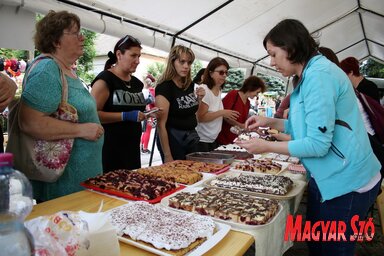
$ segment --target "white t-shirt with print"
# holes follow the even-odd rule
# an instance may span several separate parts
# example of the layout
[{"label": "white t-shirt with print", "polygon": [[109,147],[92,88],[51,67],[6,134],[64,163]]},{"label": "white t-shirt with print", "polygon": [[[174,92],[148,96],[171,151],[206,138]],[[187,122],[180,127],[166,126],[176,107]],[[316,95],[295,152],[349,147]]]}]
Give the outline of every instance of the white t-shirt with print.
[{"label": "white t-shirt with print", "polygon": [[[211,143],[215,141],[222,128],[223,117],[221,116],[209,122],[198,122],[196,129],[200,138],[201,142]],[[215,112],[219,110],[223,110],[224,109],[221,97],[221,90],[217,97],[213,93],[205,84],[200,84],[205,90],[205,95],[201,101],[205,103],[209,106],[208,112]]]}]

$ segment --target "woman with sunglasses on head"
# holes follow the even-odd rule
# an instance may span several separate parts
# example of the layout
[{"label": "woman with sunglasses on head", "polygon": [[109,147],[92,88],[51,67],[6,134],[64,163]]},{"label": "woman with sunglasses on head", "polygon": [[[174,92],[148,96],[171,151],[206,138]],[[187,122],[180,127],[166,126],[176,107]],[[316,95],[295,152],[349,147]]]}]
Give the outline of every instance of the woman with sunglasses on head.
[{"label": "woman with sunglasses on head", "polygon": [[224,109],[221,96],[222,88],[225,83],[227,77],[229,66],[226,60],[220,57],[216,57],[209,62],[204,72],[202,84],[200,86],[205,89],[206,93],[199,105],[197,116],[198,124],[196,128],[200,138],[200,141],[198,147],[199,151],[204,152],[208,152],[214,150],[218,145],[216,139],[222,128],[223,119],[235,121],[240,116],[240,112],[230,109]]},{"label": "woman with sunglasses on head", "polygon": [[141,133],[142,133],[141,123],[146,117],[143,112],[146,106],[146,100],[142,92],[143,88],[143,84],[139,79],[132,75],[136,70],[141,54],[141,43],[134,37],[127,35],[119,40],[116,44],[113,51],[108,53],[109,58],[106,62],[104,70],[95,78],[91,85],[92,89],[91,93],[96,100],[99,117],[105,131],[103,150],[103,168],[104,172],[120,169],[136,169],[141,167],[140,146]]},{"label": "woman with sunglasses on head", "polygon": [[[34,138],[45,140],[74,139],[74,141],[69,160],[61,177],[55,182],[32,181],[34,196],[38,201],[45,201],[82,190],[80,183],[89,178],[102,173],[101,152],[103,141],[103,128],[100,124],[94,99],[84,87],[81,81],[73,71],[71,65],[83,54],[85,38],[80,31],[80,20],[77,15],[64,11],[51,11],[36,24],[36,31],[34,38],[36,47],[42,54],[34,59],[29,66],[25,78],[19,113],[19,124],[22,131]],[[78,116],[78,123],[59,120],[50,116],[57,111],[62,98],[62,84],[61,73],[64,74],[68,87],[68,103],[76,108]],[[18,155],[19,152],[12,152]]]},{"label": "woman with sunglasses on head", "polygon": [[157,115],[158,125],[158,138],[157,143],[163,162],[169,162],[175,160],[181,160],[185,159],[187,154],[197,151],[197,145],[199,138],[196,132],[195,128],[197,124],[196,116],[196,112],[198,108],[199,101],[204,96],[205,92],[203,88],[198,88],[195,92],[191,77],[191,66],[195,58],[193,51],[189,48],[181,45],[177,45],[172,48],[169,54],[165,70],[156,87],[155,92],[155,105],[163,111]]},{"label": "woman with sunglasses on head", "polygon": [[320,241],[312,241],[308,243],[310,255],[327,255],[350,256],[354,255],[355,241],[349,240],[353,232],[351,225],[351,218],[357,214],[360,220],[364,220],[370,206],[374,203],[380,184],[380,163],[373,153],[369,141],[350,81],[343,71],[325,57],[318,53],[318,45],[300,21],[291,19],[286,19],[277,24],[265,37],[263,43],[271,59],[271,63],[284,77],[295,76],[296,83],[290,97],[290,110],[288,120],[253,116],[246,121],[246,128],[254,129],[260,126],[268,126],[287,133],[291,135],[292,140],[281,142],[270,142],[258,139],[236,143],[253,153],[275,152],[299,157],[301,161],[310,175],[306,218],[312,225],[321,221],[339,221],[346,225],[346,231],[341,233],[348,240],[339,242],[323,240],[323,237],[330,238],[331,232],[320,237]]}]

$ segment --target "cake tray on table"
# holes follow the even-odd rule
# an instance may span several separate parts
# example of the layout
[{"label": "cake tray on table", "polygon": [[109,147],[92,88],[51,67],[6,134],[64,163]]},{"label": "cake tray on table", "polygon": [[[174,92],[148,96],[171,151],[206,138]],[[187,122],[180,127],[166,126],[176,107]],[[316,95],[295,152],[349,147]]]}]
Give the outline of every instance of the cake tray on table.
[{"label": "cake tray on table", "polygon": [[280,169],[278,170],[265,170],[265,172],[264,172],[260,170],[244,170],[236,168],[237,165],[240,166],[240,167],[245,165],[246,168],[246,166],[250,167],[245,169],[252,169],[250,168],[254,167],[254,161],[258,161],[260,159],[256,158],[251,158],[253,159],[249,159],[241,161],[237,161],[233,162],[230,168],[230,171],[238,172],[251,173],[269,174],[274,175],[279,175],[287,170],[289,163],[270,160],[271,161],[280,165],[281,165]]},{"label": "cake tray on table", "polygon": [[177,169],[177,168],[200,172],[204,173],[215,174],[220,174],[225,172],[229,170],[230,166],[229,164],[225,164],[211,163],[199,161],[191,160],[176,160],[171,162],[163,164],[163,166],[165,166]]},{"label": "cake tray on table", "polygon": [[[214,217],[207,215],[201,215],[204,216],[208,216],[212,218],[215,222],[219,222],[224,223],[229,225],[236,230],[241,230],[239,231],[246,230],[250,231],[254,230],[258,230],[273,224],[273,223],[278,216],[281,212],[283,208],[281,204],[282,203],[278,203],[278,208],[274,216],[269,219],[267,223],[263,224],[254,225],[237,222],[230,220],[226,220],[215,217]],[[160,203],[162,206],[167,207],[175,211],[184,212],[188,212],[188,211],[181,209],[177,209],[169,206],[169,202],[170,198],[171,198],[179,193],[185,192],[193,194],[199,193],[197,192],[205,188],[203,187],[188,187],[180,191],[179,191],[162,199]],[[257,196],[250,195],[255,198],[268,199],[268,198]],[[243,192],[242,191],[236,191],[234,192],[241,193]],[[223,190],[220,188],[218,188],[218,190]]]},{"label": "cake tray on table", "polygon": [[213,180],[218,179],[222,177],[237,177],[241,175],[247,175],[260,177],[261,176],[271,175],[269,174],[255,173],[251,172],[229,171],[229,172],[219,175],[208,180],[203,183],[204,186],[215,188],[223,189],[247,194],[257,196],[274,199],[281,200],[287,200],[292,198],[298,195],[305,187],[307,183],[304,181],[294,179],[292,180],[293,184],[291,189],[284,195],[273,194],[257,192],[228,188],[219,187],[215,186],[212,186],[211,183]]},{"label": "cake tray on table", "polygon": [[[208,238],[204,241],[200,242],[195,241],[193,244],[197,242],[197,245],[196,245],[186,253],[180,254],[179,250],[176,251],[163,249],[159,249],[149,243],[141,241],[134,240],[130,238],[130,237],[126,235],[118,236],[119,241],[136,247],[155,254],[157,255],[168,256],[182,255],[191,256],[199,256],[204,254],[207,252],[217,244],[227,235],[231,228],[231,226],[226,224],[214,221],[215,225],[215,230],[212,236]],[[117,209],[126,205],[123,205],[109,210],[110,213],[113,209]],[[158,206],[165,209],[170,211],[169,207]],[[188,214],[194,214],[188,212],[182,211]]]},{"label": "cake tray on table", "polygon": [[80,183],[80,185],[88,189],[104,193],[106,194],[115,196],[134,201],[144,201],[153,204],[158,203],[165,197],[185,188],[187,186],[181,184],[177,185],[175,189],[169,191],[153,199],[147,199],[139,197],[134,196],[130,194],[125,193],[121,191],[109,189],[103,189],[99,187],[88,184],[84,183]]},{"label": "cake tray on table", "polygon": [[191,160],[203,162],[219,164],[230,164],[234,161],[235,157],[233,154],[228,154],[212,152],[196,152],[186,155],[187,160]]}]

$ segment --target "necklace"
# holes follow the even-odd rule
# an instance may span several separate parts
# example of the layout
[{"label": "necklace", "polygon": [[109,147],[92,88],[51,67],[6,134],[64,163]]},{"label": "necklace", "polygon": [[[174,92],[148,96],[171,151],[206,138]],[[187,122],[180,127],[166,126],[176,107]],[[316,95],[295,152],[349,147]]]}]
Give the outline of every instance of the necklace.
[{"label": "necklace", "polygon": [[123,83],[127,88],[131,88],[131,80],[130,80],[127,82],[123,80],[121,80]]}]

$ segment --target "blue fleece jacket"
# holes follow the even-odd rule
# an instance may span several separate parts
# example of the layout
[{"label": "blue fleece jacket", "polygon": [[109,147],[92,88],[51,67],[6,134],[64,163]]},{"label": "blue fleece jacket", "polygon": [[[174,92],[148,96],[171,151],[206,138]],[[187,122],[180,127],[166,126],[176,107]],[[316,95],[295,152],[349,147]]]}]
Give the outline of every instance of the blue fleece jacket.
[{"label": "blue fleece jacket", "polygon": [[299,157],[305,167],[315,179],[321,193],[323,200],[328,200],[356,190],[367,184],[380,170],[380,164],[372,151],[364,124],[358,108],[356,97],[349,79],[341,69],[321,55],[316,55],[308,62],[303,71],[301,79],[290,97],[290,107],[289,118],[285,123],[285,132],[291,134],[292,139],[288,144],[288,149],[291,155]]}]

